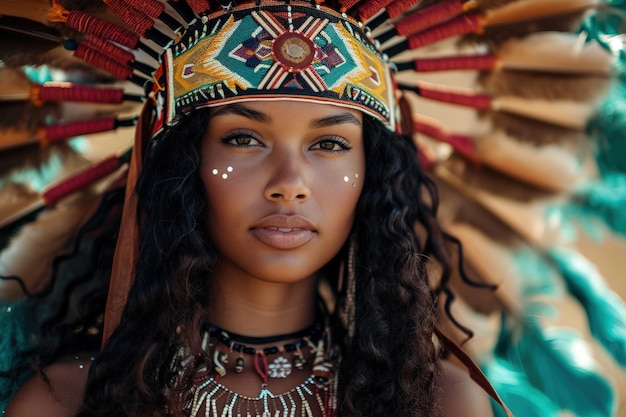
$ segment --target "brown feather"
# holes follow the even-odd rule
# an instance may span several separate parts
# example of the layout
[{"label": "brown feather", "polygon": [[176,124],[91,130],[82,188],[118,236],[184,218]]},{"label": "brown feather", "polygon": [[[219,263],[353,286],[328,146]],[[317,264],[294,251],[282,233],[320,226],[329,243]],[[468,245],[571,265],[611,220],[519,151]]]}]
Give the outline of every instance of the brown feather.
[{"label": "brown feather", "polygon": [[537,98],[551,100],[596,101],[606,94],[610,79],[606,77],[585,75],[555,74],[504,70],[482,74],[479,80],[487,92],[494,96],[511,95],[531,99]]},{"label": "brown feather", "polygon": [[584,17],[584,13],[576,12],[560,16],[536,19],[531,21],[505,25],[492,25],[485,27],[484,32],[480,34],[469,35],[460,42],[464,43],[485,42],[495,46],[509,39],[514,38],[522,37],[526,35],[538,32],[548,32],[552,31],[561,32],[571,32],[579,27]]},{"label": "brown feather", "polygon": [[582,131],[563,127],[503,112],[493,112],[488,115],[495,130],[502,130],[509,136],[513,137],[523,142],[537,145],[537,146],[555,143],[570,147],[577,147],[584,143],[587,139],[586,134]]},{"label": "brown feather", "polygon": [[517,242],[519,238],[512,229],[498,218],[475,202],[470,199],[464,197],[460,193],[445,182],[435,176],[434,178],[437,183],[440,196],[442,202],[441,206],[444,212],[439,214],[438,218],[444,225],[452,223],[467,223],[480,230],[484,230],[492,239],[497,241],[504,245],[511,245]]},{"label": "brown feather", "polygon": [[[513,278],[507,274],[493,273],[495,268],[501,269],[506,268],[509,259],[504,255],[513,251],[517,248],[516,239],[509,243],[505,244],[492,238],[484,233],[484,229],[479,229],[475,226],[468,223],[461,222],[452,224],[448,228],[450,233],[460,239],[464,246],[464,268],[467,275],[474,281],[485,283],[498,286],[497,292],[487,288],[478,288],[470,286],[462,280],[460,273],[455,267],[450,279],[450,286],[457,297],[453,306],[458,307],[457,302],[460,298],[461,303],[467,303],[474,313],[478,312],[483,315],[498,313],[504,308],[510,308],[515,305],[515,301],[500,297],[503,290],[514,293],[514,282],[509,281]],[[474,322],[467,322],[467,311],[462,315],[457,317],[464,323],[471,326],[474,331],[479,330],[474,327]],[[490,264],[491,268],[483,271],[486,261]],[[458,257],[453,255],[454,262],[458,264]],[[477,256],[477,250],[486,257]],[[456,254],[453,246],[449,252]],[[476,319],[470,315],[469,319]]]},{"label": "brown feather", "polygon": [[29,93],[33,84],[21,68],[19,69],[2,67],[0,70],[0,102],[5,101],[21,101],[29,99]]},{"label": "brown feather", "polygon": [[525,0],[523,1],[514,1],[500,7],[488,10],[485,14],[487,25],[503,25],[518,22],[529,22],[539,19],[551,17],[557,17],[573,13],[583,13],[595,7],[604,0],[553,0],[549,1],[543,0]]},{"label": "brown feather", "polygon": [[60,45],[60,43],[40,38],[35,38],[25,33],[19,33],[4,29],[0,31],[0,58],[6,66],[15,67],[20,65],[14,63],[14,56],[19,55],[26,55],[33,56],[44,55]]},{"label": "brown feather", "polygon": [[519,38],[511,38],[507,42],[499,44],[497,49],[492,51],[502,62],[503,68],[511,70],[546,73],[592,75],[602,77],[610,77],[613,72],[615,58],[611,53],[595,42],[581,44],[580,36],[572,32],[538,32]]},{"label": "brown feather", "polygon": [[478,166],[466,160],[456,156],[454,156],[444,163],[444,166],[466,183],[468,187],[480,189],[493,194],[500,195],[504,198],[516,201],[528,202],[534,200],[550,197],[551,193],[544,191],[532,186],[519,181],[486,166]]},{"label": "brown feather", "polygon": [[[11,239],[9,246],[0,252],[0,274],[7,276],[15,275],[22,279],[30,292],[40,291],[49,278],[54,258],[71,249],[71,245],[79,228],[93,211],[94,206],[97,201],[97,196],[92,193],[87,192],[41,213],[37,219],[21,228],[18,234]],[[24,293],[9,282],[0,285],[0,298],[4,300],[15,300],[23,297]]]},{"label": "brown feather", "polygon": [[0,101],[0,132],[5,129],[10,128],[34,132],[36,128],[42,126],[49,119],[59,119],[61,112],[59,105],[55,103],[46,103],[41,106],[36,106],[29,102],[4,102]]},{"label": "brown feather", "polygon": [[50,67],[67,70],[74,69],[86,70],[93,67],[81,60],[74,58],[71,52],[65,49],[61,44],[57,44],[11,33],[0,31],[0,58],[6,67],[17,68],[27,65],[38,66],[46,65]]}]

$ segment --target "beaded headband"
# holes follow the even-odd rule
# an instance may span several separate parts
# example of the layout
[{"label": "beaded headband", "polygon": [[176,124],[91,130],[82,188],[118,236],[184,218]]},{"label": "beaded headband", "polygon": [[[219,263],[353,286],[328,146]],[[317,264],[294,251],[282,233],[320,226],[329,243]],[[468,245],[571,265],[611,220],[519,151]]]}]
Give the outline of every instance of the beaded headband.
[{"label": "beaded headband", "polygon": [[378,119],[392,130],[396,122],[392,80],[389,67],[376,49],[373,42],[355,21],[328,8],[304,3],[290,4],[272,2],[261,6],[249,4],[221,11],[199,19],[190,26],[174,46],[164,52],[161,64],[154,76],[153,92],[157,99],[157,118],[154,124],[153,136],[159,134],[165,127],[173,125],[185,114],[193,109],[249,100],[269,100],[282,99],[331,103],[360,110]]}]

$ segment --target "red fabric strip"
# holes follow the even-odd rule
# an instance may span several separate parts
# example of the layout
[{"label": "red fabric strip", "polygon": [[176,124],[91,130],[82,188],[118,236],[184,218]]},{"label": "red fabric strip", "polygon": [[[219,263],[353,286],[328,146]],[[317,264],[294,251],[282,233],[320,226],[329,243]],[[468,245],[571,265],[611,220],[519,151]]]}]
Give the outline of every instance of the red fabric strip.
[{"label": "red fabric strip", "polygon": [[154,20],[142,12],[134,8],[130,7],[122,0],[105,0],[105,2],[113,12],[131,27],[132,27],[137,34],[142,35],[154,25]]},{"label": "red fabric strip", "polygon": [[73,28],[81,32],[117,43],[131,49],[136,49],[139,41],[139,35],[109,21],[78,11],[71,11],[68,17],[67,22],[68,26]]},{"label": "red fabric strip", "polygon": [[463,15],[437,25],[408,37],[407,39],[410,49],[416,49],[454,36],[466,34],[481,30],[483,26],[483,18],[476,14],[471,15]]},{"label": "red fabric strip", "polygon": [[368,20],[375,15],[394,0],[369,0],[364,3],[358,10],[359,17],[364,21]]},{"label": "red fabric strip", "polygon": [[135,58],[132,53],[119,47],[118,46],[100,38],[92,36],[83,41],[84,46],[90,49],[96,50],[99,54],[105,55],[116,62],[123,65],[134,62]]},{"label": "red fabric strip", "polygon": [[165,4],[160,2],[157,0],[124,0],[129,6],[133,8],[146,14],[154,19],[156,19],[162,14],[165,9]]},{"label": "red fabric strip", "polygon": [[77,85],[60,86],[44,84],[40,87],[37,95],[37,99],[42,102],[77,102],[100,103],[121,104],[123,101],[124,90],[119,88],[101,88]]},{"label": "red fabric strip", "polygon": [[90,48],[84,44],[80,43],[74,53],[74,56],[106,71],[118,78],[124,79],[128,79],[133,75],[133,70],[130,66],[122,64],[113,60],[109,57],[98,52],[98,50]]},{"label": "red fabric strip", "polygon": [[446,0],[431,6],[414,12],[394,24],[395,28],[399,35],[406,36],[416,33],[457,16],[464,11],[463,6],[460,0]]},{"label": "red fabric strip", "polygon": [[339,0],[339,2],[341,6],[341,12],[346,12],[352,8],[357,4],[358,4],[360,0]]},{"label": "red fabric strip", "polygon": [[62,198],[67,196],[76,191],[83,189],[116,170],[121,165],[119,159],[114,156],[108,158],[77,174],[65,180],[61,183],[49,189],[43,193],[42,197],[46,205],[53,205]]},{"label": "red fabric strip", "polygon": [[396,18],[406,11],[411,7],[416,4],[423,0],[393,0],[386,8],[387,13],[390,19]]},{"label": "red fabric strip", "polygon": [[206,0],[186,0],[188,5],[189,5],[196,14],[201,15],[205,13],[210,10],[210,6],[208,1]]},{"label": "red fabric strip", "polygon": [[450,144],[457,152],[471,159],[476,159],[475,145],[474,141],[471,137],[457,134],[447,131],[442,127],[423,118],[417,118],[414,121],[414,127],[415,131],[422,133],[438,141]]},{"label": "red fabric strip", "polygon": [[433,58],[427,59],[427,58],[415,60],[415,70],[421,72],[456,70],[491,70],[495,68],[497,64],[497,59],[492,55],[474,55],[470,56],[462,56]]},{"label": "red fabric strip", "polygon": [[483,94],[470,94],[448,91],[425,87],[418,85],[419,94],[420,96],[438,101],[470,107],[482,110],[487,110],[491,109],[492,100],[490,96]]},{"label": "red fabric strip", "polygon": [[82,135],[107,131],[115,129],[115,124],[116,120],[113,116],[109,118],[96,119],[72,122],[68,123],[51,125],[45,127],[45,136],[43,139],[44,142],[50,143]]}]

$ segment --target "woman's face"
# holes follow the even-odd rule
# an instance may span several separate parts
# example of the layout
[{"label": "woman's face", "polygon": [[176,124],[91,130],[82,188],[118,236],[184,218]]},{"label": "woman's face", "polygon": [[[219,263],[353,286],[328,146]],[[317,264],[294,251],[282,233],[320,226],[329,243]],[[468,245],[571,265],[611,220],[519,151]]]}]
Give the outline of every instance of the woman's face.
[{"label": "woman's face", "polygon": [[221,275],[238,274],[271,282],[295,282],[311,276],[336,255],[348,237],[365,176],[365,159],[362,136],[362,116],[360,112],[331,105],[283,101],[271,101],[229,105],[213,109],[208,128],[203,140],[201,176],[207,192],[209,234],[221,255],[217,268]]}]

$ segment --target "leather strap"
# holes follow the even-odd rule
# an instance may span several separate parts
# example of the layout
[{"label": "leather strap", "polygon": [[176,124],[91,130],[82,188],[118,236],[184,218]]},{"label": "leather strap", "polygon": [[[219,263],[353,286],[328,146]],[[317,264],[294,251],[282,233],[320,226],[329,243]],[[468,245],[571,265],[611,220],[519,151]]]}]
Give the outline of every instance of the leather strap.
[{"label": "leather strap", "polygon": [[102,344],[103,346],[119,323],[126,302],[127,296],[134,279],[138,253],[139,231],[137,215],[137,198],[135,192],[135,186],[142,167],[144,145],[151,132],[151,121],[155,103],[149,98],[143,106],[135,133],[134,144],[126,184],[124,205],[120,227],[114,255],[104,320]]},{"label": "leather strap", "polygon": [[446,335],[444,333],[437,325],[435,328],[435,333],[446,350],[447,350],[458,358],[466,367],[472,380],[474,381],[496,401],[503,409],[506,413],[507,417],[515,417],[504,403],[488,379],[480,368],[475,362],[462,348]]}]

